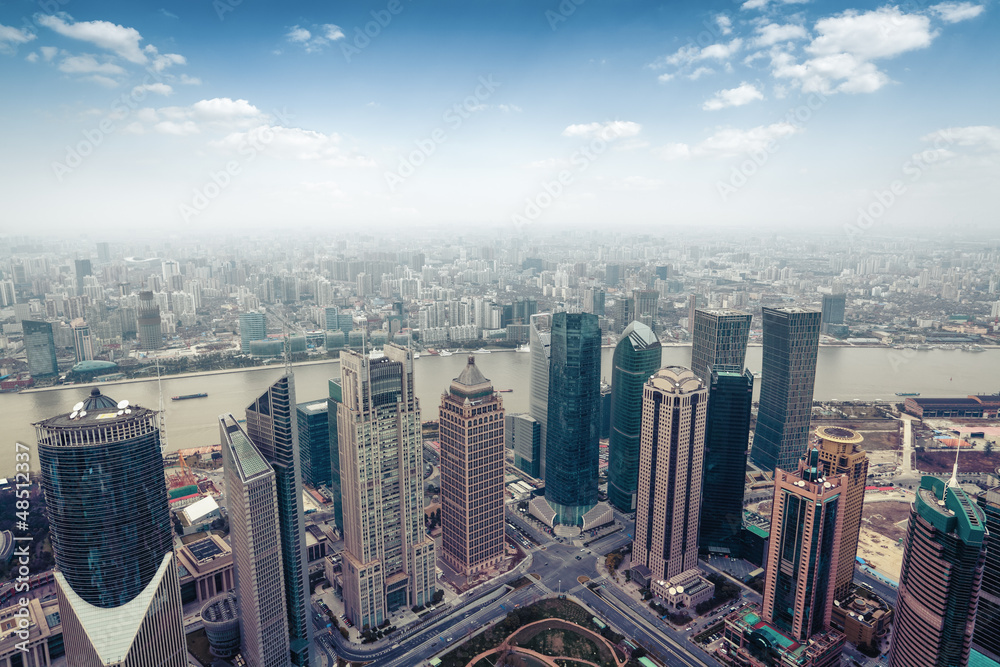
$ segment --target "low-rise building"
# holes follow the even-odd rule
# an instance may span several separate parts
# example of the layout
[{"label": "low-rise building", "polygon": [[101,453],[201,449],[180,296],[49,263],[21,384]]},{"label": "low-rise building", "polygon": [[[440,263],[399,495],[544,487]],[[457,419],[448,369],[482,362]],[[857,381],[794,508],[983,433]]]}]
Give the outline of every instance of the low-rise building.
[{"label": "low-rise building", "polygon": [[212,534],[207,537],[179,547],[176,551],[179,569],[182,603],[186,604],[193,601],[204,602],[215,596],[233,589],[235,585],[232,549],[220,536]]},{"label": "low-rise building", "polygon": [[15,604],[0,610],[0,667],[47,667],[52,664],[52,660],[64,655],[58,602],[53,598],[44,602],[36,598],[28,599],[26,605]]},{"label": "low-rise building", "polygon": [[886,602],[874,594],[868,591],[855,590],[843,599],[835,601],[832,609],[831,626],[845,634],[847,641],[857,646],[864,644],[871,644],[873,640],[877,642],[889,634],[892,610]]},{"label": "low-rise building", "polygon": [[701,571],[697,568],[691,568],[667,580],[655,580],[651,582],[650,589],[653,594],[661,598],[670,606],[676,609],[682,608],[692,609],[698,605],[711,599],[714,595],[715,585],[703,577]]},{"label": "low-rise building", "polygon": [[759,605],[749,605],[726,616],[723,642],[714,657],[724,664],[740,667],[772,667],[776,665],[794,665],[798,667],[832,667],[840,664],[845,637],[843,633],[834,630],[813,634],[806,643],[798,641],[763,619]]}]

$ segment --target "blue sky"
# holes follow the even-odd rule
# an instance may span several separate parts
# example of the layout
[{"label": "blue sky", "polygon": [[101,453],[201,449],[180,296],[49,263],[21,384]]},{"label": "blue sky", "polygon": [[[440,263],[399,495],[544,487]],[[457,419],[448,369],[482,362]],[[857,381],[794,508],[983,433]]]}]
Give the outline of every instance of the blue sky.
[{"label": "blue sky", "polygon": [[997,9],[988,1],[880,3],[765,0],[660,4],[617,0],[415,2],[409,0],[281,5],[234,0],[140,6],[135,3],[41,0],[0,5],[1,177],[5,183],[4,230],[167,230],[180,233],[297,226],[338,231],[373,225],[427,228],[485,224],[503,233],[567,226],[801,228],[836,233],[959,224],[994,234],[999,147]]}]

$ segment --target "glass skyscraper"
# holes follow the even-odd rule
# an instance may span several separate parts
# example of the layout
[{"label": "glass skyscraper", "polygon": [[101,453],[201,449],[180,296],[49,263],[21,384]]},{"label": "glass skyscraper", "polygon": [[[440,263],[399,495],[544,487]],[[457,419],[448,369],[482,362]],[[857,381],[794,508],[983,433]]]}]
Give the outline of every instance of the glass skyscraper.
[{"label": "glass skyscraper", "polygon": [[329,402],[326,398],[304,403],[298,403],[296,408],[303,481],[315,487],[323,485],[329,487],[332,481],[332,472],[330,455]]},{"label": "glass skyscraper", "polygon": [[821,311],[796,307],[769,308],[763,307],[763,347],[762,380],[757,421],[751,455],[753,461],[764,470],[771,471],[779,467],[785,470],[794,470],[808,446],[820,327]]},{"label": "glass skyscraper", "polygon": [[[118,403],[95,388],[79,409],[35,424],[42,486],[45,496],[57,573],[56,578],[67,655],[86,661],[72,664],[187,666],[183,631],[180,592],[163,469],[157,412],[137,406],[118,407]],[[109,657],[117,657],[120,662],[108,663]]]},{"label": "glass skyscraper", "polygon": [[266,318],[264,313],[251,312],[239,314],[239,327],[241,342],[241,351],[245,354],[249,353],[250,349],[250,344],[252,341],[263,340],[266,338]]},{"label": "glass skyscraper", "polygon": [[35,377],[42,377],[58,374],[58,368],[52,323],[41,321],[23,320],[22,325],[22,330],[27,362],[30,374]]},{"label": "glass skyscraper", "polygon": [[552,320],[545,461],[546,501],[556,513],[556,523],[574,526],[581,525],[584,514],[598,504],[598,492],[600,409],[601,334],[598,317],[592,314],[559,312],[553,315]]},{"label": "glass skyscraper", "polygon": [[306,549],[302,492],[301,463],[295,412],[295,394],[293,377],[289,374],[280,378],[246,410],[246,428],[248,436],[263,456],[274,468],[277,490],[283,566],[292,665],[308,665],[312,631],[309,609],[308,556]]},{"label": "glass skyscraper", "polygon": [[540,438],[539,476],[544,479],[546,474],[546,447],[550,360],[551,352],[551,324],[552,316],[549,312],[530,316],[529,348],[530,353],[529,415],[539,424]]},{"label": "glass skyscraper", "polygon": [[691,369],[707,386],[710,375],[710,366],[715,365],[735,366],[742,370],[745,365],[745,358],[752,316],[748,313],[727,309],[695,309],[694,313]]},{"label": "glass skyscraper", "polygon": [[701,551],[728,553],[735,551],[742,523],[746,468],[753,388],[753,374],[739,366],[710,366],[709,394],[704,457],[704,478],[700,519],[699,546]]},{"label": "glass skyscraper", "polygon": [[987,553],[979,602],[975,620],[975,629],[973,637],[973,648],[993,661],[1000,662],[1000,487],[993,487],[978,497],[977,504],[983,512],[988,533],[986,537],[986,549]]},{"label": "glass skyscraper", "polygon": [[643,392],[644,383],[661,367],[662,346],[649,325],[636,321],[628,326],[614,351],[611,392],[611,423],[609,443],[608,488],[608,499],[612,505],[625,512],[635,510],[637,491]]},{"label": "glass skyscraper", "polygon": [[328,380],[328,418],[330,461],[331,465],[331,481],[329,488],[333,497],[335,525],[340,535],[344,536],[343,504],[341,492],[341,473],[338,436],[338,406],[342,399],[342,389],[340,377]]}]

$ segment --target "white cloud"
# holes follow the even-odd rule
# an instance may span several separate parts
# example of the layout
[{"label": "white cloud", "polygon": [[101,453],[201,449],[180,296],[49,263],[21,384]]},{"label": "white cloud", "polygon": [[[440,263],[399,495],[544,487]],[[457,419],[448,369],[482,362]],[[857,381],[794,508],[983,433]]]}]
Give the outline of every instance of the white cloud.
[{"label": "white cloud", "polygon": [[33,63],[38,61],[39,57],[38,53],[36,52],[32,52],[28,54],[25,59],[29,62]]},{"label": "white cloud", "polygon": [[697,145],[678,143],[670,144],[657,151],[660,157],[669,160],[706,157],[730,157],[768,149],[769,145],[776,141],[800,132],[803,130],[787,122],[780,122],[765,126],[760,126],[746,130],[731,128],[723,128]]},{"label": "white cloud", "polygon": [[680,67],[704,60],[712,59],[719,60],[727,59],[742,47],[743,42],[742,38],[735,38],[729,42],[713,44],[702,48],[692,45],[686,45],[674,53],[660,58],[650,64],[649,67],[655,69],[661,69],[667,66]]},{"label": "white cloud", "polygon": [[171,121],[163,121],[154,125],[153,130],[159,133],[180,136],[186,136],[200,133],[197,124],[192,121],[177,122]]},{"label": "white cloud", "polygon": [[58,48],[49,46],[44,46],[39,49],[41,53],[43,59],[47,62],[52,61],[53,58],[58,54],[59,50]]},{"label": "white cloud", "polygon": [[728,16],[724,14],[716,15],[716,23],[722,35],[729,35],[732,31],[732,24],[731,20]]},{"label": "white cloud", "polygon": [[956,23],[965,20],[977,17],[984,11],[985,7],[969,2],[944,2],[929,7],[930,11],[938,16],[944,21],[948,23]]},{"label": "white cloud", "polygon": [[87,42],[115,53],[129,62],[145,65],[147,58],[139,46],[142,36],[137,30],[106,21],[73,22],[72,18],[66,14],[53,15],[37,14],[36,19],[37,23],[69,38]]},{"label": "white cloud", "polygon": [[133,94],[149,92],[165,96],[169,96],[173,93],[173,89],[170,85],[162,83],[155,83],[151,84],[144,84],[134,87],[132,91]]},{"label": "white cloud", "polygon": [[200,78],[194,77],[189,76],[183,73],[178,80],[180,84],[189,85],[201,85],[202,82]]},{"label": "white cloud", "polygon": [[77,56],[71,56],[64,58],[57,68],[66,74],[94,74],[118,76],[123,75],[126,71],[121,67],[109,62],[98,62],[94,56],[89,54],[85,54]]},{"label": "white cloud", "polygon": [[156,54],[155,47],[150,50],[154,55],[152,63],[152,67],[155,71],[159,72],[173,65],[185,65],[186,63],[184,56],[177,54]]},{"label": "white cloud", "polygon": [[505,113],[518,113],[522,112],[522,108],[520,106],[511,104],[501,104],[496,106],[499,110]]},{"label": "white cloud", "polygon": [[262,146],[261,151],[269,155],[284,159],[304,161],[318,161],[330,166],[338,167],[357,166],[368,167],[375,166],[375,162],[369,158],[346,151],[341,147],[341,138],[337,133],[326,134],[306,129],[264,125],[244,132],[234,132],[217,141],[210,142],[211,146],[224,150],[235,151],[246,145]]},{"label": "white cloud", "polygon": [[703,110],[719,110],[728,107],[742,106],[756,100],[763,100],[763,94],[752,84],[743,81],[738,87],[731,89],[725,89],[717,92],[703,104]]},{"label": "white cloud", "polygon": [[768,23],[757,25],[756,30],[758,35],[754,40],[754,45],[760,47],[767,47],[780,42],[786,42],[799,39],[803,39],[807,37],[807,32],[803,26],[794,24],[787,24]]},{"label": "white cloud", "polygon": [[312,36],[310,31],[296,25],[292,27],[286,35],[286,38],[290,41],[296,43],[304,43],[309,41]]},{"label": "white cloud", "polygon": [[697,80],[703,76],[709,74],[713,74],[714,70],[712,68],[701,66],[703,67],[699,67],[685,77],[691,80]]},{"label": "white cloud", "polygon": [[334,24],[325,24],[323,26],[325,38],[331,41],[334,41],[345,38],[345,34],[340,27]]},{"label": "white cloud", "polygon": [[561,134],[566,137],[601,138],[608,140],[623,137],[632,137],[638,135],[642,129],[640,124],[628,121],[610,121],[604,123],[596,122],[585,124],[578,124],[567,126]]},{"label": "white cloud", "polygon": [[105,87],[112,88],[116,87],[120,84],[118,81],[109,77],[97,74],[85,77],[82,80],[90,81]]},{"label": "white cloud", "polygon": [[977,149],[988,152],[1000,152],[1000,127],[990,126],[966,126],[945,128],[921,137],[922,141],[935,144],[935,146],[952,145]]},{"label": "white cloud", "polygon": [[[741,5],[741,10],[764,9],[770,4],[770,0],[748,0]],[[779,0],[779,4],[800,4],[808,2],[810,0]]]},{"label": "white cloud", "polygon": [[14,51],[17,45],[29,42],[35,39],[36,35],[26,30],[22,30],[12,27],[0,24],[0,52],[5,52],[9,53]]},{"label": "white cloud", "polygon": [[839,15],[819,20],[814,26],[818,35],[805,51],[820,56],[844,53],[849,53],[862,60],[894,57],[905,52],[929,46],[938,33],[930,30],[930,20],[925,16],[914,14],[905,14],[896,7],[886,7],[862,13],[850,9]]}]

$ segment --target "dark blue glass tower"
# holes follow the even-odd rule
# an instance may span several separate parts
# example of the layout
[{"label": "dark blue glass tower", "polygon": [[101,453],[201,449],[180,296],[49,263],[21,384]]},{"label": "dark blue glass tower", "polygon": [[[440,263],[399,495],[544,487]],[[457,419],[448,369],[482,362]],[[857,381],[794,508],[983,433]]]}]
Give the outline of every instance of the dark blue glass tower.
[{"label": "dark blue glass tower", "polygon": [[661,366],[662,347],[651,328],[641,322],[635,321],[628,326],[614,351],[611,393],[611,424],[609,444],[608,485],[608,499],[613,505],[626,513],[635,509],[638,475],[643,388],[645,383]]},{"label": "dark blue glass tower", "polygon": [[246,410],[247,434],[267,461],[273,466],[276,477],[283,566],[291,650],[292,665],[309,665],[312,624],[309,618],[308,569],[303,517],[301,463],[297,435],[294,382],[289,374],[280,378]]},{"label": "dark blue glass tower", "polygon": [[753,462],[768,472],[778,468],[788,471],[795,470],[808,445],[821,316],[820,311],[794,307],[770,308],[765,306],[762,310],[763,328],[763,345],[762,378],[758,415],[751,455]]},{"label": "dark blue glass tower", "polygon": [[115,401],[94,388],[81,410],[35,423],[42,480],[56,565],[76,594],[95,607],[117,608],[134,599],[152,580],[166,555],[172,553],[172,535],[156,411],[136,406],[120,411]]},{"label": "dark blue glass tower", "polygon": [[581,524],[583,515],[598,503],[599,436],[600,424],[600,366],[601,336],[598,317],[592,314],[560,312],[552,316],[551,351],[547,414],[545,499],[556,513],[556,523],[574,526]]},{"label": "dark blue glass tower", "polygon": [[330,487],[332,472],[330,458],[329,417],[328,402],[325,398],[304,403],[298,403],[296,408],[303,481],[315,487],[324,486]]},{"label": "dark blue glass tower", "polygon": [[707,415],[699,538],[699,546],[702,551],[734,552],[742,524],[747,452],[749,437],[753,388],[753,374],[737,366],[710,366],[709,402]]}]

